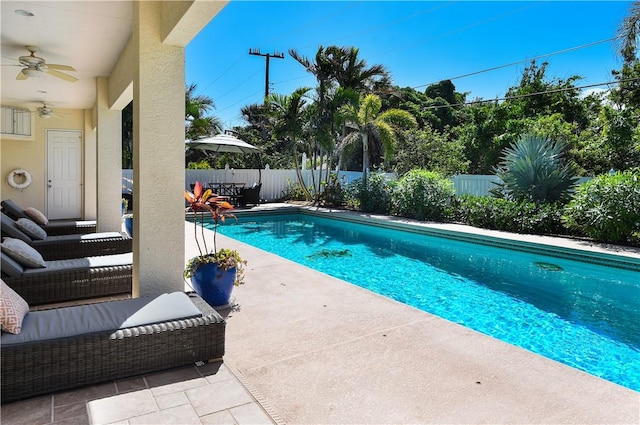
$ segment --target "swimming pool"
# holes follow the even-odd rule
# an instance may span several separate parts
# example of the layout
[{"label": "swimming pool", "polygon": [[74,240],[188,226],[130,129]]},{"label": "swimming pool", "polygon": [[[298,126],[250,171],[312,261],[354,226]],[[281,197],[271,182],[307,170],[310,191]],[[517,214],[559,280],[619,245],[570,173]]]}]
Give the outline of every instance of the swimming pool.
[{"label": "swimming pool", "polygon": [[303,214],[270,214],[265,216],[243,214],[237,223],[229,221],[218,229],[220,233],[449,320],[640,392],[640,275],[636,269],[616,268],[585,262],[422,234]]}]

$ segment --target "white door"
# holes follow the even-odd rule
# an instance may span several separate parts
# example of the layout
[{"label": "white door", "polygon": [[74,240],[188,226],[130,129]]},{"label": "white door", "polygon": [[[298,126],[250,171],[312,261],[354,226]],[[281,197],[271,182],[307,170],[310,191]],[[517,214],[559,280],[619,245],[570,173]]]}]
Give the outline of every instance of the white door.
[{"label": "white door", "polygon": [[47,175],[48,179],[47,186],[47,215],[49,219],[66,219],[81,218],[82,214],[82,135],[81,131],[69,130],[47,130],[47,155],[48,161]]}]

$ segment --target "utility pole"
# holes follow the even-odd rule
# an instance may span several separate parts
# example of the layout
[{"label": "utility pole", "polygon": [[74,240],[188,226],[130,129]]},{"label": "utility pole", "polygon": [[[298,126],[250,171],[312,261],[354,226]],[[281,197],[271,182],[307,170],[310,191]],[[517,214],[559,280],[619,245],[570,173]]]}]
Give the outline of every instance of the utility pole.
[{"label": "utility pole", "polygon": [[265,101],[268,96],[269,92],[269,70],[270,58],[275,58],[284,59],[284,54],[276,51],[272,54],[267,53],[265,54],[261,53],[259,49],[251,49],[250,47],[249,52],[250,55],[262,56],[266,58],[266,63],[265,86]]}]

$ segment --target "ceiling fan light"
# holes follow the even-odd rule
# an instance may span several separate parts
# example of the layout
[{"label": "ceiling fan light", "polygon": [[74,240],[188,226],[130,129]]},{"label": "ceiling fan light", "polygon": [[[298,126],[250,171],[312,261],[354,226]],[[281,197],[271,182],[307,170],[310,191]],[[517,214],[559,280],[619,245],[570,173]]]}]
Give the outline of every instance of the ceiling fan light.
[{"label": "ceiling fan light", "polygon": [[32,78],[38,77],[38,69],[26,68],[22,70],[24,71],[23,72],[27,77]]},{"label": "ceiling fan light", "polygon": [[40,113],[40,115],[39,116],[44,119],[48,119],[52,116],[51,115],[50,113]]}]

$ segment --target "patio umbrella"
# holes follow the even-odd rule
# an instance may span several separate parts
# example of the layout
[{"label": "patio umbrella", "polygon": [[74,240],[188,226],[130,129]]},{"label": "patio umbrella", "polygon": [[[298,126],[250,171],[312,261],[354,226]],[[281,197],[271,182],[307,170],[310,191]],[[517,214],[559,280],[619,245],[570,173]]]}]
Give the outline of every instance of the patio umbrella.
[{"label": "patio umbrella", "polygon": [[[260,149],[230,134],[218,134],[212,137],[203,138],[191,141],[191,140],[184,141],[186,148],[198,149],[203,151],[227,153],[259,153]],[[261,182],[261,167],[258,168],[259,176],[259,182]],[[226,170],[225,172],[225,179],[226,177]],[[259,155],[258,158],[260,160]]]},{"label": "patio umbrella", "polygon": [[185,143],[186,147],[196,149],[215,152],[244,153],[250,153],[259,152],[260,149],[248,143],[243,141],[232,135],[226,134],[219,134],[214,136],[200,139],[192,141],[188,139]]}]

